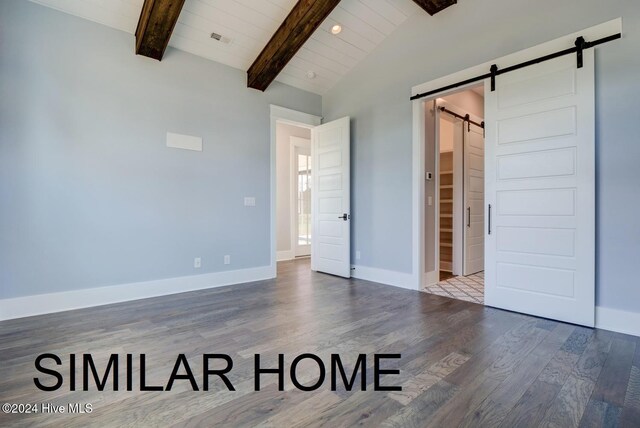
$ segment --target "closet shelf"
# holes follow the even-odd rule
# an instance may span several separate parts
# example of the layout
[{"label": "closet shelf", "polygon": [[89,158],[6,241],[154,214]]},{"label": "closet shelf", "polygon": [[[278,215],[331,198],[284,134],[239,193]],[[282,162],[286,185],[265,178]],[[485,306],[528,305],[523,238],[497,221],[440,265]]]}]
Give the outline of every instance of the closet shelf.
[{"label": "closet shelf", "polygon": [[440,191],[438,197],[437,215],[439,216],[440,222],[437,234],[438,234],[439,266],[440,271],[452,272],[452,263],[454,256],[453,227],[453,214],[454,192],[457,188],[453,184],[455,176],[453,165],[453,152],[440,153],[440,164],[441,168],[438,176],[440,180],[437,186]]}]

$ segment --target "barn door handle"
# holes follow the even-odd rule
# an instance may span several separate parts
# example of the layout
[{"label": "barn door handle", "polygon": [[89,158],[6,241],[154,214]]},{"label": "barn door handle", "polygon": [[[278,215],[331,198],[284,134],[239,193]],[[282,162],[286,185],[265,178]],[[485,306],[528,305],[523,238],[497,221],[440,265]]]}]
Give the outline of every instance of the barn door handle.
[{"label": "barn door handle", "polygon": [[488,206],[488,234],[491,235],[491,231],[492,213],[492,207],[490,203]]},{"label": "barn door handle", "polygon": [[471,226],[471,209],[469,206],[467,209],[467,227],[470,228]]}]

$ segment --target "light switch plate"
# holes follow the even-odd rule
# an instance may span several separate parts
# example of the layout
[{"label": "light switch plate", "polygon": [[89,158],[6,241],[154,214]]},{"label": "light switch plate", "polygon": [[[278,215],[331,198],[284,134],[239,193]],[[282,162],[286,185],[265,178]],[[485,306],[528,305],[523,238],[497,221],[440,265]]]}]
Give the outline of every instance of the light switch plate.
[{"label": "light switch plate", "polygon": [[253,207],[256,206],[256,201],[255,197],[245,197],[244,200],[244,205],[247,206]]}]

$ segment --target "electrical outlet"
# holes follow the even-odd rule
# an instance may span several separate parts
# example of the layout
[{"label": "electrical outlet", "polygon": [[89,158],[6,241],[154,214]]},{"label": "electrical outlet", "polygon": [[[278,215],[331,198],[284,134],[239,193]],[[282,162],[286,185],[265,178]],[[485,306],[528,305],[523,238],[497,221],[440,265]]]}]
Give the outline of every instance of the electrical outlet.
[{"label": "electrical outlet", "polygon": [[225,255],[224,258],[224,263],[225,265],[229,265],[231,263],[230,256],[231,255]]},{"label": "electrical outlet", "polygon": [[194,268],[201,268],[201,258],[199,257],[195,258],[194,259]]},{"label": "electrical outlet", "polygon": [[360,260],[361,256],[361,252],[359,251],[357,251],[356,250],[355,255],[356,260]]}]

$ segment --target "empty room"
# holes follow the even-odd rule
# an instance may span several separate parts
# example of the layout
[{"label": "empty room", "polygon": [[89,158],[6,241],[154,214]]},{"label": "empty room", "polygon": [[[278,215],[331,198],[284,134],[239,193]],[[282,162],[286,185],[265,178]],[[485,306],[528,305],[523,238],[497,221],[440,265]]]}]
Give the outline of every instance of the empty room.
[{"label": "empty room", "polygon": [[213,427],[640,427],[640,283],[635,266],[640,258],[640,145],[636,136],[640,107],[640,4],[629,0],[0,0],[0,427]]}]

